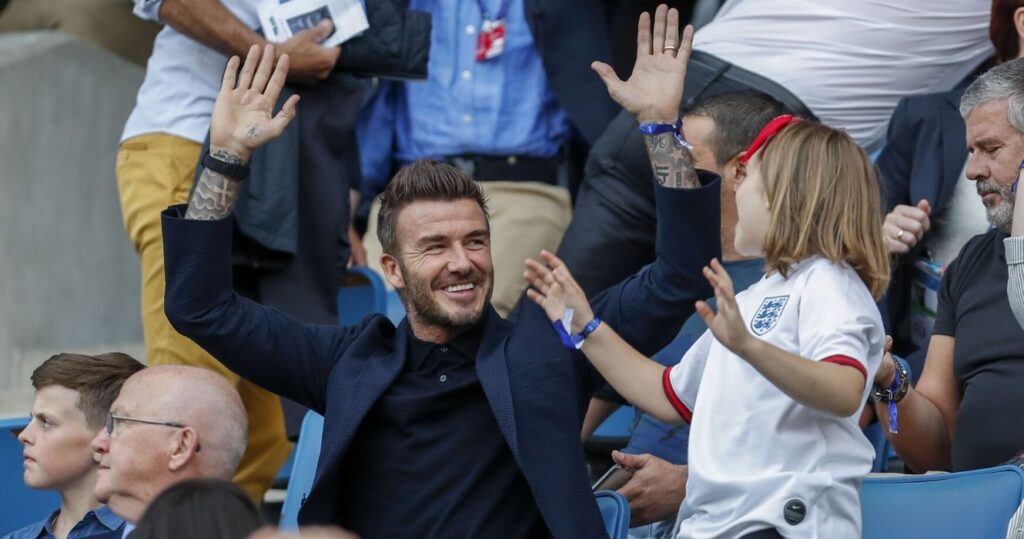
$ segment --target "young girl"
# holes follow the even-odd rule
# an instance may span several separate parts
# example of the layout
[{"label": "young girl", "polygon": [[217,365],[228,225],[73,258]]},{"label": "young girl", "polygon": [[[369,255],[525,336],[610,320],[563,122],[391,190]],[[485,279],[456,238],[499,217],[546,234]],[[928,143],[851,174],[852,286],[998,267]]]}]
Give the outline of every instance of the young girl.
[{"label": "young girl", "polygon": [[875,454],[856,423],[883,354],[884,332],[875,302],[887,285],[889,270],[881,235],[880,193],[870,160],[846,133],[818,124],[782,116],[769,123],[747,151],[746,174],[735,192],[739,216],[734,244],[741,254],[766,258],[766,274],[759,283],[735,295],[730,278],[716,259],[704,271],[717,299],[717,313],[702,301],[695,306],[709,328],[675,367],[666,369],[636,352],[605,324],[596,323],[584,295],[560,260],[544,252],[545,265],[528,260],[526,277],[534,289],[528,294],[556,322],[572,309],[571,333],[585,338],[581,349],[610,384],[629,401],[665,421],[691,421],[687,495],[681,507],[679,537],[741,537],[752,533],[762,536],[860,538],[859,486]]}]

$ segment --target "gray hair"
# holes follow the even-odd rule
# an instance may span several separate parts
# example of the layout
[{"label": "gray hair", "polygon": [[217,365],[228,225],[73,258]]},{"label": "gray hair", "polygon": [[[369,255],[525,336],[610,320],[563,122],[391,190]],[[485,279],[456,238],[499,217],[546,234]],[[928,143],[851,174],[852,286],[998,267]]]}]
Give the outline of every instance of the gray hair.
[{"label": "gray hair", "polygon": [[1000,99],[1007,99],[1007,115],[1010,124],[1020,132],[1024,133],[1024,58],[1018,58],[999,65],[989,70],[973,82],[967,89],[961,101],[960,108],[961,115],[965,118],[977,107],[989,102]]}]

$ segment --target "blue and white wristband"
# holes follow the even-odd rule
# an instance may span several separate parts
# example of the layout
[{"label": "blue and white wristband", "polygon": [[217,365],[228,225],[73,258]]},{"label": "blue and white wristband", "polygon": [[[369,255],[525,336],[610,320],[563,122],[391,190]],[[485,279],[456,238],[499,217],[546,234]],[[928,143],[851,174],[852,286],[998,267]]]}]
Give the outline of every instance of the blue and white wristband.
[{"label": "blue and white wristband", "polygon": [[643,123],[639,124],[639,129],[642,134],[647,135],[655,135],[667,133],[672,133],[679,144],[689,150],[693,149],[692,144],[685,140],[682,130],[682,120],[681,118],[672,123]]},{"label": "blue and white wristband", "polygon": [[563,345],[570,349],[579,350],[583,345],[586,338],[598,328],[601,323],[600,319],[595,317],[586,325],[580,333],[574,334],[569,333],[568,328],[571,328],[571,323],[574,313],[574,309],[565,309],[562,319],[553,322],[553,326]]}]

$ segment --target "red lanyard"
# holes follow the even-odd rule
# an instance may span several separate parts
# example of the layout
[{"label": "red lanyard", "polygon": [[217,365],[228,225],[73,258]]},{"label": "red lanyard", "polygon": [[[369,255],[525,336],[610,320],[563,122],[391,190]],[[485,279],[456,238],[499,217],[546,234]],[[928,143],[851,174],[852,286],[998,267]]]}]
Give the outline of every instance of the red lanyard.
[{"label": "red lanyard", "polygon": [[477,43],[476,56],[476,61],[485,61],[499,56],[504,50],[506,32],[505,19],[507,15],[509,0],[502,0],[495,18],[490,17],[482,0],[476,0],[483,20]]}]

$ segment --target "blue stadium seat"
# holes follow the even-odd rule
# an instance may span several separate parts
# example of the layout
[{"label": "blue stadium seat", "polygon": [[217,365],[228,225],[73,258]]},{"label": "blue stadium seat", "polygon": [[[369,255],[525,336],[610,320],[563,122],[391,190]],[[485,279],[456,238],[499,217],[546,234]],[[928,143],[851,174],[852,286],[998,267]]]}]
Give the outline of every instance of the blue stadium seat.
[{"label": "blue stadium seat", "polygon": [[388,289],[382,276],[372,269],[365,267],[356,267],[349,269],[338,295],[339,325],[353,325],[357,324],[370,314],[377,313],[385,314],[396,326],[405,315],[405,309],[396,291]]},{"label": "blue stadium seat", "polygon": [[22,445],[16,438],[18,432],[28,424],[29,417],[16,418],[0,420],[0,509],[0,536],[44,518],[61,505],[59,495],[55,492],[30,489],[23,483],[23,470]]},{"label": "blue stadium seat", "polygon": [[627,405],[621,406],[598,427],[592,435],[592,439],[599,440],[617,439],[620,438],[628,439],[631,434],[631,428],[635,420],[636,410],[633,406]]},{"label": "blue stadium seat", "polygon": [[871,477],[865,479],[861,491],[863,522],[863,537],[868,539],[997,538],[1005,537],[1009,520],[1024,498],[1024,471],[1015,466],[1001,466],[964,472],[922,475]]},{"label": "blue stadium seat", "polygon": [[388,290],[386,293],[386,314],[393,324],[398,325],[405,316],[406,313],[405,308],[395,290]]},{"label": "blue stadium seat", "polygon": [[293,464],[283,505],[279,525],[282,529],[293,530],[298,528],[297,518],[300,507],[311,490],[315,476],[316,468],[321,448],[323,426],[324,420],[322,416],[311,411],[306,414],[301,427],[298,441],[293,452]]},{"label": "blue stadium seat", "polygon": [[386,287],[383,278],[373,270],[365,267],[356,267],[349,269],[337,298],[339,317],[339,324],[344,326],[357,324],[367,316],[374,313],[387,313],[388,304]]},{"label": "blue stadium seat", "polygon": [[611,539],[626,539],[628,535],[629,524],[630,520],[630,509],[627,500],[621,495],[616,492],[608,490],[603,490],[595,493],[595,497],[608,534]]}]

